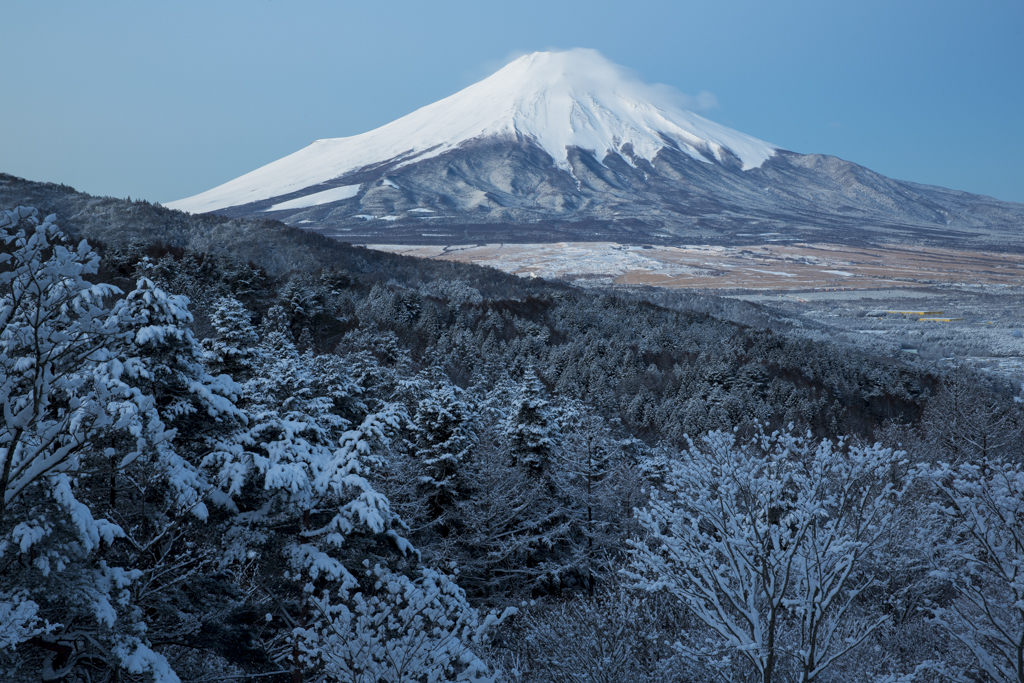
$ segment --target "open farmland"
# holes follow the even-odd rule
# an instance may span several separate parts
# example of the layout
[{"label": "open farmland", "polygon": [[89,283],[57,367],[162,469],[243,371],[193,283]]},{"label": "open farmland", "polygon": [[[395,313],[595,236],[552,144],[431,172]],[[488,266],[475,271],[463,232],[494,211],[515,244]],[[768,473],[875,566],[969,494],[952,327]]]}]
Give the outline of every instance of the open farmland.
[{"label": "open farmland", "polygon": [[676,247],[632,246],[609,242],[579,243],[462,245],[445,246],[366,245],[382,251],[486,265],[525,276],[555,278],[599,284],[646,285],[674,288],[786,290],[825,288],[873,289],[963,283],[995,285],[1017,285],[1024,276],[1024,255],[895,245],[859,247],[825,244],[785,244],[768,242],[749,246],[690,246]]}]

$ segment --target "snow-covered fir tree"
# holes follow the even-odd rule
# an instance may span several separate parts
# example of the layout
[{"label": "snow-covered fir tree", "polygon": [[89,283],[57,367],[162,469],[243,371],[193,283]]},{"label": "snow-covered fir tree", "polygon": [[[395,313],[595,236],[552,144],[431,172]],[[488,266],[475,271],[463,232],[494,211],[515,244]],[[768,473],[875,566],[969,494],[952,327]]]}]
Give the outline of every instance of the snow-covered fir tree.
[{"label": "snow-covered fir tree", "polygon": [[[478,415],[466,392],[445,380],[418,403],[414,421],[415,429],[414,456],[421,468],[420,485],[424,494],[429,518],[436,520],[447,512],[455,512],[453,505],[468,494],[468,488],[472,485],[469,468],[473,449],[477,443]],[[459,524],[457,519],[448,520],[447,524]]]},{"label": "snow-covered fir tree", "polygon": [[549,401],[545,398],[545,390],[532,367],[526,371],[509,408],[506,421],[505,434],[514,463],[526,468],[535,474],[541,474],[550,468],[550,462],[557,443],[552,436],[554,420]]},{"label": "snow-covered fir tree", "polygon": [[[145,616],[134,598],[143,572],[121,566],[107,556],[110,547],[126,538],[126,530],[90,505],[87,473],[98,451],[119,470],[142,455],[148,436],[163,430],[146,424],[154,407],[153,397],[124,382],[125,376],[141,369],[140,360],[120,354],[130,335],[120,327],[122,306],[106,307],[106,300],[120,292],[111,286],[90,284],[85,278],[97,272],[98,259],[85,242],[75,245],[62,234],[51,215],[41,220],[34,208],[0,212],[4,250],[0,260],[0,396],[6,418],[0,436],[0,633],[4,633],[1,660],[7,678],[23,677],[33,668],[47,680],[56,680],[75,671],[145,673],[161,683],[178,681],[164,657],[152,648]],[[96,441],[99,434],[125,434],[130,445],[121,453]]]},{"label": "snow-covered fir tree", "polygon": [[222,297],[214,302],[215,306],[211,315],[211,322],[215,332],[214,336],[203,341],[204,346],[210,355],[207,361],[211,374],[227,374],[237,381],[245,381],[251,378],[254,368],[256,356],[256,348],[259,338],[249,312],[235,297]]}]

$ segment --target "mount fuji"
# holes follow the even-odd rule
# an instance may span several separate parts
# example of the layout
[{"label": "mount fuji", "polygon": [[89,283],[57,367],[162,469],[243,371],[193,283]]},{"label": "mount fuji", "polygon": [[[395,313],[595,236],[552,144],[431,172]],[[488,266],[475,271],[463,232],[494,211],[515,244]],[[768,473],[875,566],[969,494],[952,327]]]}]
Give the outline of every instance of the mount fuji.
[{"label": "mount fuji", "polygon": [[615,241],[629,243],[735,243],[761,239],[851,243],[892,242],[1000,247],[1024,245],[1024,206],[968,193],[890,179],[853,163],[825,155],[795,153],[719,125],[687,109],[687,98],[670,87],[647,85],[594,51],[579,49],[562,52],[538,52],[518,58],[488,78],[380,128],[356,136],[320,140],[288,156],[203,193],[167,204],[171,209],[231,216],[260,215],[357,243],[445,244],[481,242]]}]

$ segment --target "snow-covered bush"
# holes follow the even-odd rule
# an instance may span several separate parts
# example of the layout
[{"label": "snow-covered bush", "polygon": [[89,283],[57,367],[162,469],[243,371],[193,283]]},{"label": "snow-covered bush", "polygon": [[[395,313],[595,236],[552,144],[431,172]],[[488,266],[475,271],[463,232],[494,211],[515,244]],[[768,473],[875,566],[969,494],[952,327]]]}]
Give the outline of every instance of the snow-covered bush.
[{"label": "snow-covered bush", "polygon": [[769,683],[780,663],[809,683],[889,619],[885,614],[863,610],[857,597],[876,582],[869,562],[881,549],[907,484],[901,454],[876,446],[867,447],[814,440],[787,432],[759,435],[749,444],[740,444],[732,433],[713,432],[681,454],[665,477],[664,492],[654,495],[649,506],[638,513],[648,538],[633,543],[633,565],[639,586],[652,591],[665,590],[678,599],[708,628],[701,640],[680,636],[682,653],[725,671],[740,664],[764,683]]},{"label": "snow-covered bush", "polygon": [[422,569],[414,579],[376,564],[364,570],[365,588],[352,594],[343,591],[336,603],[327,592],[312,600],[316,617],[308,628],[300,630],[300,647],[308,664],[326,674],[328,679],[350,683],[412,683],[418,681],[468,681],[476,683],[493,683],[497,675],[473,650],[487,644],[491,630],[517,610],[508,607],[500,616],[492,612],[481,619],[476,609],[470,607],[463,592],[449,575],[430,569]]},{"label": "snow-covered bush", "polygon": [[563,601],[540,601],[524,606],[511,629],[504,666],[510,680],[537,683],[630,683],[636,681],[686,681],[690,683],[703,683],[698,669],[682,659],[672,646],[673,632],[692,627],[682,609],[665,596],[628,590],[624,585],[612,583],[593,597],[578,595]]},{"label": "snow-covered bush", "polygon": [[932,603],[931,609],[937,621],[970,651],[982,671],[994,681],[1019,683],[1024,680],[1024,466],[996,460],[979,463],[942,464],[921,470],[939,498],[930,505],[937,523],[922,535],[921,547],[926,550],[933,564],[933,575],[953,588],[955,597],[946,604]]}]

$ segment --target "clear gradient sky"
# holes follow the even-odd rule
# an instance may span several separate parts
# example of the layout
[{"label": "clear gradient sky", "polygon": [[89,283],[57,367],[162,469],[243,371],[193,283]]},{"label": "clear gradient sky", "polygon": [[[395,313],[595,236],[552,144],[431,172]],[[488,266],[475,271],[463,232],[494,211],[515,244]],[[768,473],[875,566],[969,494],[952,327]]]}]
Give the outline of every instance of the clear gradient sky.
[{"label": "clear gradient sky", "polygon": [[1024,203],[1024,0],[619,0],[417,1],[395,0],[178,0],[174,2],[10,0],[0,5],[0,171],[40,181],[60,182],[94,194],[168,201],[196,194],[302,148],[315,139],[353,135],[375,128],[484,78],[519,53],[586,46],[637,72],[644,80],[672,85],[689,95],[709,91],[719,105],[702,113],[710,119],[796,152],[834,154],[895,178],[945,186]]}]

